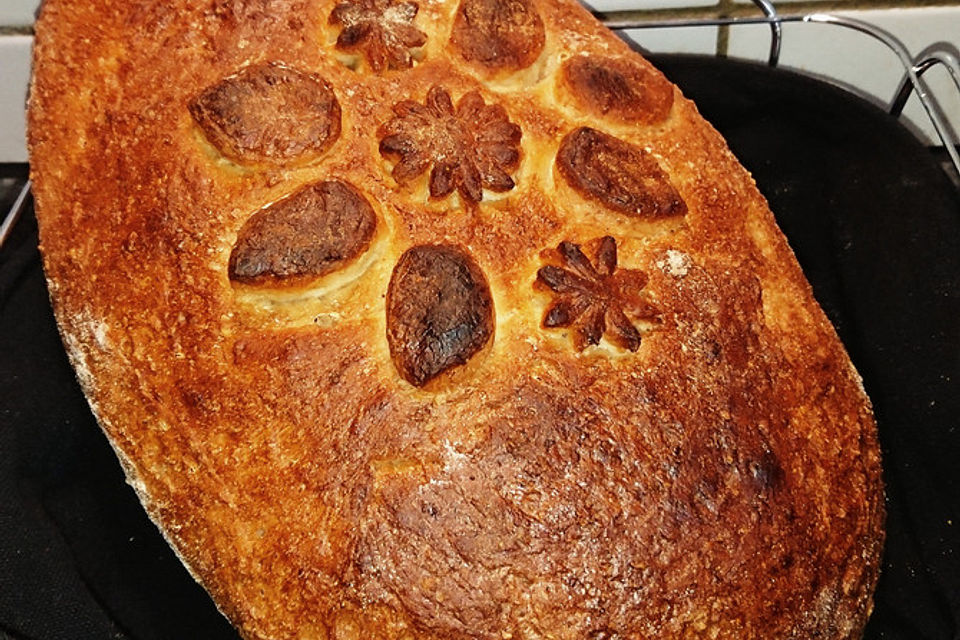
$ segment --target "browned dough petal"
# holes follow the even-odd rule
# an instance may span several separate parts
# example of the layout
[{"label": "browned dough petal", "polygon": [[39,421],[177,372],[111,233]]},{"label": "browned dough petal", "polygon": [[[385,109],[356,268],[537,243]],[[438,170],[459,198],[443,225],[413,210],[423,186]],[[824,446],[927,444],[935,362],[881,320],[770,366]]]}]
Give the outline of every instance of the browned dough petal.
[{"label": "browned dough petal", "polygon": [[606,236],[601,239],[597,254],[597,272],[602,276],[608,276],[613,274],[617,266],[617,247],[615,239],[610,236]]},{"label": "browned dough petal", "polygon": [[578,293],[590,290],[590,283],[586,280],[578,276],[573,273],[552,265],[547,265],[538,270],[537,279],[552,290],[562,294],[567,294]]},{"label": "browned dough petal", "polygon": [[[501,108],[496,110],[490,110],[482,115],[488,116],[481,121],[485,126],[479,129],[477,140],[484,143],[493,143],[511,145],[519,144],[522,133],[520,127],[514,123],[507,121],[505,111]],[[500,116],[499,120],[495,116]]]},{"label": "browned dough petal", "polygon": [[605,317],[606,323],[610,330],[607,337],[618,346],[630,351],[637,351],[641,343],[641,335],[619,307],[611,306],[607,308]]},{"label": "browned dough petal", "polygon": [[452,193],[456,186],[454,171],[460,166],[452,161],[445,161],[435,165],[430,175],[429,188],[430,195],[436,198],[443,197]]},{"label": "browned dough petal", "polygon": [[344,29],[338,37],[336,43],[338,48],[347,49],[354,46],[367,37],[371,29],[370,25],[366,23],[360,23]]},{"label": "browned dough petal", "polygon": [[396,164],[392,172],[392,176],[398,184],[404,185],[424,173],[428,167],[430,162],[430,157],[419,153],[411,153],[402,157],[400,161]]},{"label": "browned dough petal", "polygon": [[[409,48],[413,48],[423,46],[426,42],[427,38],[425,34],[414,27],[407,25],[398,25],[395,29],[395,35],[398,41]],[[406,57],[410,55],[408,50]]]},{"label": "browned dough petal", "polygon": [[579,350],[583,350],[586,346],[598,344],[605,331],[605,309],[603,305],[599,304],[594,304],[587,308],[587,309],[575,323],[574,340],[575,347]]},{"label": "browned dough petal", "polygon": [[426,120],[431,116],[426,106],[411,100],[403,100],[394,105],[393,110],[398,117],[405,118],[413,118]]},{"label": "browned dough petal", "polygon": [[519,150],[515,147],[508,146],[497,143],[480,143],[478,146],[478,157],[485,165],[491,169],[496,166],[506,170],[512,170],[518,167],[520,157]]},{"label": "browned dough petal", "polygon": [[473,90],[463,95],[457,105],[457,115],[461,120],[468,121],[480,121],[478,116],[486,105],[483,98],[479,91]]},{"label": "browned dough petal", "polygon": [[400,375],[412,385],[420,387],[447,370],[464,364],[490,340],[494,329],[494,309],[488,283],[481,269],[469,255],[459,248],[451,245],[419,245],[406,251],[395,266],[388,289],[386,307],[387,338],[392,359]]},{"label": "browned dough petal", "polygon": [[402,134],[392,134],[382,139],[379,145],[379,150],[381,154],[398,154],[404,157],[417,151],[417,145],[413,138]]},{"label": "browned dough petal", "polygon": [[277,165],[298,165],[307,163],[324,153],[339,137],[341,126],[341,112],[339,104],[329,84],[320,76],[273,63],[250,66],[208,88],[189,104],[190,113],[213,146],[230,159],[243,164],[262,163]]},{"label": "browned dough petal", "polygon": [[460,165],[460,181],[458,189],[465,199],[475,202],[482,201],[483,178],[475,163],[470,158],[461,158]]},{"label": "browned dough petal", "polygon": [[650,219],[682,215],[688,211],[685,203],[653,156],[642,149],[605,133],[586,127],[581,127],[568,134],[562,141],[556,157],[556,167],[570,186],[582,195],[620,213]]},{"label": "browned dough petal", "polygon": [[376,216],[370,205],[354,187],[340,181],[327,181],[306,186],[288,197],[259,211],[251,217],[241,229],[229,261],[230,280],[247,284],[291,285],[338,270],[367,250],[376,228]]},{"label": "browned dough petal", "polygon": [[565,265],[573,269],[575,273],[588,280],[594,280],[598,277],[598,273],[579,245],[569,241],[563,241],[558,245],[558,250],[564,261]]},{"label": "browned dough petal", "polygon": [[528,67],[539,57],[545,42],[544,24],[532,0],[463,0],[458,8],[450,40],[466,60],[476,62],[492,70],[518,70]]},{"label": "browned dough petal", "polygon": [[674,102],[674,90],[672,84],[658,71],[637,61],[600,56],[577,56],[570,58],[562,67],[562,78],[575,102],[584,109],[595,114],[634,124],[651,124],[664,121],[668,116]]},{"label": "browned dough petal", "polygon": [[449,92],[438,85],[435,85],[429,89],[426,97],[425,104],[430,110],[433,115],[438,118],[454,114],[454,107]]},{"label": "browned dough petal", "polygon": [[515,183],[511,176],[491,163],[486,163],[489,165],[481,171],[481,175],[483,186],[495,192],[505,192],[514,188]]},{"label": "browned dough petal", "polygon": [[591,303],[590,299],[586,296],[572,295],[570,296],[559,297],[549,305],[544,315],[543,326],[548,328],[565,327],[569,326],[579,317],[584,313]]}]

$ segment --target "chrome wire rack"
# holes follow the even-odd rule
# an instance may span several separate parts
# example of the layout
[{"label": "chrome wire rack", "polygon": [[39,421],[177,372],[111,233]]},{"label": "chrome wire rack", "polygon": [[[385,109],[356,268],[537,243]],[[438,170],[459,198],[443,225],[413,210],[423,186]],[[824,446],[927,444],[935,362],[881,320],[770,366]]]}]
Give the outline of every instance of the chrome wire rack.
[{"label": "chrome wire rack", "polygon": [[[960,94],[960,59],[943,45],[933,45],[914,58],[903,42],[892,34],[873,24],[847,17],[824,13],[813,13],[798,15],[780,15],[770,0],[752,0],[763,15],[757,16],[697,19],[649,20],[631,18],[601,17],[601,21],[611,30],[654,29],[707,26],[769,25],[772,34],[767,63],[775,68],[779,63],[784,36],[782,25],[792,23],[820,24],[855,30],[871,37],[885,45],[898,59],[903,68],[903,77],[888,106],[889,114],[899,118],[910,96],[916,95],[942,144],[956,173],[956,178],[960,181],[960,144],[955,133],[944,120],[939,102],[923,78],[925,73],[935,67],[944,67]],[[2,247],[30,199],[31,183],[27,180],[0,224],[0,247]]]},{"label": "chrome wire rack", "polygon": [[28,179],[23,185],[9,210],[0,224],[0,247],[2,247],[11,233],[13,228],[26,206],[30,198],[31,187],[31,183]]},{"label": "chrome wire rack", "polygon": [[861,20],[825,13],[814,13],[794,15],[780,15],[770,0],[752,0],[764,15],[753,17],[739,17],[696,19],[656,20],[606,18],[600,20],[611,30],[656,29],[708,26],[770,25],[771,35],[768,64],[773,67],[778,66],[783,42],[783,24],[792,23],[830,25],[853,30],[867,35],[883,44],[896,56],[903,68],[903,76],[888,106],[889,114],[899,118],[910,96],[916,94],[949,158],[958,179],[960,179],[960,143],[956,134],[944,120],[939,102],[922,76],[929,70],[940,65],[946,70],[956,89],[960,94],[960,59],[942,43],[932,45],[913,58],[904,43],[892,34],[877,26]]}]

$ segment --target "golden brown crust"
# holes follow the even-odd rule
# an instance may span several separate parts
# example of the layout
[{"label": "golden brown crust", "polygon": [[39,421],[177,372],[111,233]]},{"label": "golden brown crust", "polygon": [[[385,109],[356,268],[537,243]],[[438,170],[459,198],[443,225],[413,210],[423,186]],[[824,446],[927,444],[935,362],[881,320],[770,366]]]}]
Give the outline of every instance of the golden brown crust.
[{"label": "golden brown crust", "polygon": [[[658,73],[569,0],[531,1],[543,31],[543,49],[516,49],[514,33],[496,41],[512,61],[493,72],[451,40],[459,7],[449,2],[422,2],[411,24],[427,38],[411,65],[356,66],[338,49],[333,0],[216,0],[125,3],[47,0],[37,30],[29,135],[44,263],[64,341],[95,412],[147,509],[186,563],[246,638],[453,640],[471,638],[853,638],[869,616],[882,543],[883,498],[874,423],[858,377],[749,177],[689,102],[675,91],[667,115],[637,126],[571,101],[561,66],[574,54],[629,59],[653,79]],[[351,184],[376,214],[377,227],[359,255],[321,276],[287,286],[235,286],[230,280],[230,256],[250,219],[304,187],[329,181]],[[420,103],[439,85],[454,103],[475,94],[519,128],[510,189],[454,185],[445,197],[430,197],[429,171],[399,183],[378,135],[402,100]],[[339,105],[340,130],[309,157],[230,153],[242,137],[230,132],[219,144],[189,110],[200,95],[248,68],[294,69],[326,82]],[[391,357],[387,293],[397,262],[412,247],[452,247],[490,292],[489,334],[481,321],[447,337],[454,354],[422,388]],[[600,204],[554,170],[562,140],[584,124],[647,154],[685,206],[683,215],[638,217]],[[547,266],[590,275],[575,246],[598,275],[577,289]],[[562,322],[557,315],[579,310],[587,320]],[[477,288],[464,287],[455,299],[474,300]]]}]

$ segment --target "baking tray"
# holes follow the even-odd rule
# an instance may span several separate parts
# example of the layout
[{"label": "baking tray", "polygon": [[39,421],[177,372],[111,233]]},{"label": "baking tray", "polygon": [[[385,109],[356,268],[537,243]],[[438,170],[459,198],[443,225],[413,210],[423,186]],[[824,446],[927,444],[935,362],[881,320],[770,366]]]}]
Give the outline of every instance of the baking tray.
[{"label": "baking tray", "polygon": [[[875,611],[865,636],[870,639],[955,640],[960,632],[960,282],[960,196],[932,154],[889,114],[835,87],[784,70],[714,58],[657,56],[651,57],[696,103],[755,177],[789,239],[821,303],[843,339],[873,401],[880,432],[888,501],[887,540]],[[51,314],[36,247],[36,222],[28,209],[0,254],[0,638],[237,639],[236,635],[166,545],[125,483],[116,459],[89,412],[64,355]]]}]

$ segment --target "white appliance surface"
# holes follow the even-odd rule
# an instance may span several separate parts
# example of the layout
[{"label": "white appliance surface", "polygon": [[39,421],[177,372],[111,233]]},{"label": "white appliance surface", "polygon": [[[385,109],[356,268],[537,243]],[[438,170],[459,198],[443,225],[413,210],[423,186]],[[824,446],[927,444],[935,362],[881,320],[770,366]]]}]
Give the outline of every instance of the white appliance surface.
[{"label": "white appliance surface", "polygon": [[0,25],[5,26],[24,26],[32,24],[37,9],[40,3],[40,0],[2,0],[0,3]]}]

